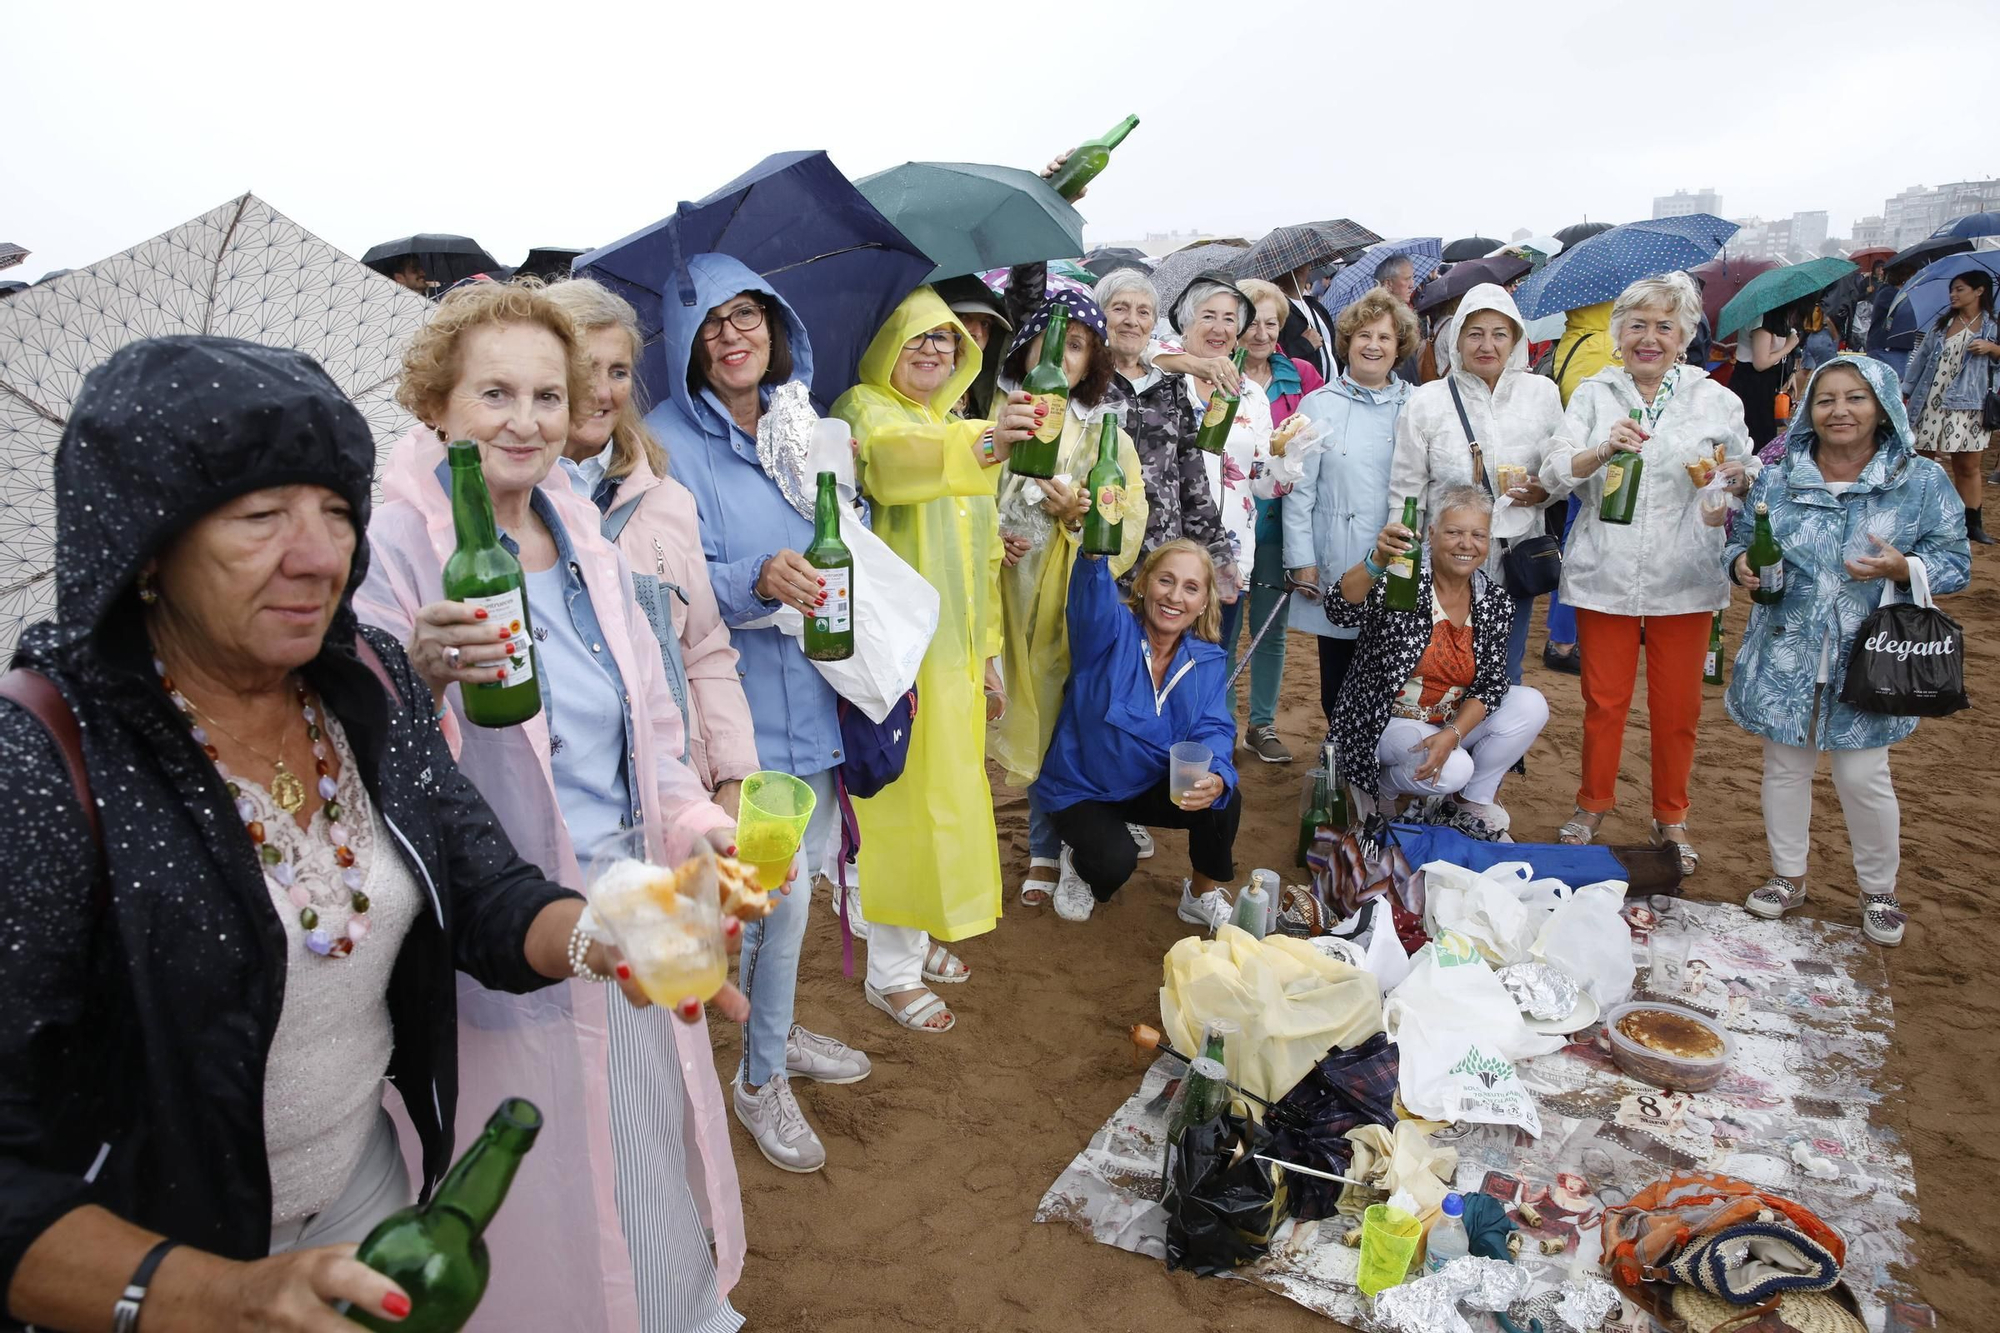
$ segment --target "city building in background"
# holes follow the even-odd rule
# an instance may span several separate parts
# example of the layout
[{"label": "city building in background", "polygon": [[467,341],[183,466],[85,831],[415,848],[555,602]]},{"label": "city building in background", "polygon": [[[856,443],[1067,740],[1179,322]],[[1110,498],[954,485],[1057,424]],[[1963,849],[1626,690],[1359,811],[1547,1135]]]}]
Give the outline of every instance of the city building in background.
[{"label": "city building in background", "polygon": [[1709,186],[1695,192],[1677,190],[1670,196],[1654,197],[1652,212],[1653,219],[1675,218],[1700,213],[1720,216],[1722,203],[1721,197]]},{"label": "city building in background", "polygon": [[1929,237],[1940,227],[1958,218],[1981,212],[2000,211],[2000,177],[1985,180],[1952,182],[1935,188],[1912,186],[1885,201],[1882,217],[1884,236],[1877,243],[1903,248]]}]

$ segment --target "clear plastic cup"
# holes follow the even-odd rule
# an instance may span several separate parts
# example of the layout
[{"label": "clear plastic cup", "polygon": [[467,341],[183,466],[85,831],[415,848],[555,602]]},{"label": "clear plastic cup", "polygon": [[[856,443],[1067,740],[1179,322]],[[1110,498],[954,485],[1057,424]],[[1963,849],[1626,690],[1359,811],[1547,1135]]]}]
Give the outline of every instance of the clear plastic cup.
[{"label": "clear plastic cup", "polygon": [[1181,742],[1171,746],[1168,785],[1169,796],[1176,806],[1182,806],[1188,793],[1208,774],[1213,755],[1209,747],[1193,742]]},{"label": "clear plastic cup", "polygon": [[754,869],[764,890],[775,893],[785,884],[817,800],[810,786],[793,775],[760,770],[745,777],[741,791],[736,836],[739,860]]},{"label": "clear plastic cup", "polygon": [[590,849],[585,888],[595,916],[632,969],[636,981],[654,1003],[671,1008],[690,997],[705,1002],[720,989],[727,975],[727,958],[721,929],[719,889],[713,854],[704,850],[694,871],[682,878],[650,861],[644,828],[631,828],[602,839]]}]

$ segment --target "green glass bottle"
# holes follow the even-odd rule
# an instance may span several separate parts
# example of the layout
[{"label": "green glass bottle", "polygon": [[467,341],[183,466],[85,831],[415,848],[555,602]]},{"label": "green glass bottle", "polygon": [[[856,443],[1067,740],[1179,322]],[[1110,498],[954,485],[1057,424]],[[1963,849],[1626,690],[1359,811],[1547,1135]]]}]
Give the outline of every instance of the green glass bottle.
[{"label": "green glass bottle", "polygon": [[[1625,450],[1614,451],[1605,468],[1604,494],[1600,504],[1599,517],[1602,522],[1628,526],[1633,520],[1639,486],[1643,475],[1643,458],[1637,453]],[[1630,411],[1629,418],[1636,427],[1643,419],[1643,410],[1634,408]]]},{"label": "green glass bottle", "polygon": [[831,470],[817,473],[814,537],[803,555],[822,577],[824,601],[815,613],[804,621],[803,647],[807,658],[818,661],[838,661],[850,658],[854,649],[853,596],[853,557],[840,535],[839,515],[840,511],[835,475]]},{"label": "green glass bottle", "polygon": [[1705,683],[1718,685],[1723,684],[1722,663],[1723,644],[1722,635],[1722,610],[1714,612],[1706,654],[1703,679]]},{"label": "green glass bottle", "polygon": [[1296,865],[1303,867],[1308,865],[1308,856],[1322,828],[1337,834],[1347,832],[1354,823],[1350,800],[1339,768],[1337,746],[1331,739],[1324,744],[1322,764],[1313,770],[1309,787],[1302,792],[1302,809],[1296,859]]},{"label": "green glass bottle", "polygon": [[496,729],[518,725],[539,713],[542,705],[523,570],[517,558],[500,542],[477,443],[461,439],[448,447],[452,508],[457,546],[442,568],[443,597],[486,612],[486,623],[509,632],[506,657],[494,679],[461,686],[462,709],[469,723]]},{"label": "green glass bottle", "polygon": [[364,1264],[396,1282],[411,1298],[411,1313],[401,1321],[387,1322],[350,1308],[345,1318],[378,1333],[454,1333],[468,1323],[478,1306],[490,1278],[490,1257],[482,1236],[503,1203],[524,1156],[533,1145],[543,1122],[540,1110],[527,1100],[512,1098],[500,1104],[479,1137],[451,1168],[428,1203],[403,1209],[384,1220],[363,1240],[356,1257]]},{"label": "green glass bottle", "polygon": [[1118,460],[1118,420],[1114,413],[1106,412],[1101,419],[1097,459],[1087,478],[1089,509],[1084,520],[1082,535],[1082,549],[1085,554],[1109,556],[1118,554],[1123,544],[1122,511],[1125,477]]},{"label": "green glass bottle", "polygon": [[1064,307],[1057,305],[1051,310],[1049,322],[1044,332],[1040,359],[1023,380],[1022,389],[1047,411],[1033,437],[1013,445],[1008,462],[1009,468],[1017,475],[1045,479],[1055,476],[1070,387],[1063,365],[1068,317]]},{"label": "green glass bottle", "polygon": [[1383,605],[1389,610],[1412,611],[1417,609],[1422,549],[1415,496],[1405,498],[1401,523],[1413,533],[1412,544],[1407,550],[1390,561],[1387,571]]},{"label": "green glass bottle", "polygon": [[1745,554],[1751,571],[1759,580],[1761,585],[1750,594],[1754,602],[1764,605],[1775,605],[1783,601],[1785,586],[1785,572],[1783,554],[1772,532],[1767,504],[1760,501],[1756,506],[1753,538]]},{"label": "green glass bottle", "polygon": [[[1219,387],[1212,393],[1195,440],[1196,447],[1211,454],[1223,454],[1240,402],[1240,394],[1227,394]],[[1232,359],[1237,371],[1242,372],[1248,350],[1240,347],[1235,352]]]},{"label": "green glass bottle", "polygon": [[1102,137],[1084,142],[1072,150],[1063,165],[1048,182],[1064,199],[1074,201],[1101,172],[1108,163],[1111,153],[1139,123],[1137,115],[1128,115]]}]

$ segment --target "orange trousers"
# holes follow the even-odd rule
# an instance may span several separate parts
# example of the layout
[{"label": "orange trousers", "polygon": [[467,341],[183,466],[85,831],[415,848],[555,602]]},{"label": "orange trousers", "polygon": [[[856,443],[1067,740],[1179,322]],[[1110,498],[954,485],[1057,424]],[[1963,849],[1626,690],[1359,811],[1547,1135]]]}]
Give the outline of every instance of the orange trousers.
[{"label": "orange trousers", "polygon": [[1600,814],[1613,809],[1625,726],[1637,681],[1643,623],[1644,629],[1653,818],[1666,825],[1684,822],[1689,807],[1688,788],[1702,703],[1702,677],[1712,612],[1640,617],[1576,609],[1582,692],[1585,706],[1580,785],[1575,805],[1586,812]]}]

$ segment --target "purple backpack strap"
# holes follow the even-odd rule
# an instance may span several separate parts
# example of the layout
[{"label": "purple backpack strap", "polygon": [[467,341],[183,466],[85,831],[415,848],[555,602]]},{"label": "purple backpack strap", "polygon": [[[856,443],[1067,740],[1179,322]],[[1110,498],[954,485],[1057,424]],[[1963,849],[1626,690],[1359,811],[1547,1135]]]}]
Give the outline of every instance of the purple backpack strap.
[{"label": "purple backpack strap", "polygon": [[845,868],[860,849],[860,837],[857,820],[848,794],[843,769],[837,765],[833,772],[841,826],[840,849],[835,879],[838,892],[838,916],[842,931],[843,953],[843,975],[850,979],[855,975],[853,951],[854,938],[849,917],[849,899]]}]

